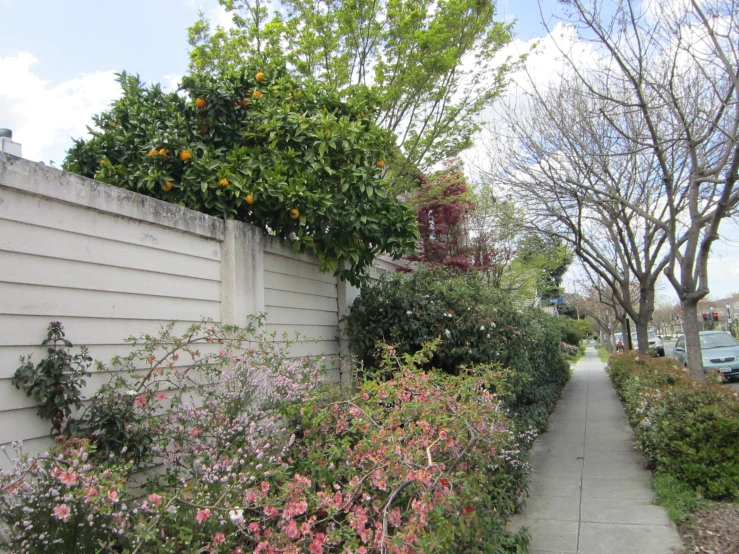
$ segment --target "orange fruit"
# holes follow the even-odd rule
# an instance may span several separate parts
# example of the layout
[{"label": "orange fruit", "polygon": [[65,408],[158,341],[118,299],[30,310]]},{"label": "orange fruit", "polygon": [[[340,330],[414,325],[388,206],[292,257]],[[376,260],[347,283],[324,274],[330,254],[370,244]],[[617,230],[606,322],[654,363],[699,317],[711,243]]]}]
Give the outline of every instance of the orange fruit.
[{"label": "orange fruit", "polygon": [[258,72],[255,77],[257,81],[257,82],[261,82],[264,80],[265,76],[263,72]]},{"label": "orange fruit", "polygon": [[385,167],[385,163],[384,160],[379,160],[376,165],[377,167],[381,169]]},{"label": "orange fruit", "polygon": [[164,192],[168,192],[173,189],[173,184],[169,181],[165,181],[161,186],[161,188]]},{"label": "orange fruit", "polygon": [[106,163],[106,160],[105,159],[101,159],[100,162],[101,165]]},{"label": "orange fruit", "polygon": [[252,205],[255,201],[254,196],[250,194],[248,194],[245,198],[245,202],[250,205]]},{"label": "orange fruit", "polygon": [[163,148],[159,151],[159,155],[160,155],[166,158],[167,156],[167,150]]},{"label": "orange fruit", "polygon": [[255,92],[254,90],[253,96],[258,99],[259,98],[261,97],[263,93],[261,91],[257,90]]},{"label": "orange fruit", "polygon": [[228,185],[229,183],[230,182],[226,179],[225,178],[221,178],[218,182],[219,185],[224,186]]},{"label": "orange fruit", "polygon": [[294,208],[290,210],[290,217],[293,219],[297,219],[300,217],[300,213],[298,209],[296,208]]},{"label": "orange fruit", "polygon": [[159,155],[159,151],[157,149],[153,149],[149,151],[147,155],[150,157],[154,157],[158,155]]},{"label": "orange fruit", "polygon": [[192,156],[190,151],[184,150],[180,152],[180,159],[183,161],[187,161],[192,158],[190,157]]},{"label": "orange fruit", "polygon": [[197,108],[202,109],[206,108],[208,105],[208,101],[202,98],[197,98],[196,100],[196,104]]}]

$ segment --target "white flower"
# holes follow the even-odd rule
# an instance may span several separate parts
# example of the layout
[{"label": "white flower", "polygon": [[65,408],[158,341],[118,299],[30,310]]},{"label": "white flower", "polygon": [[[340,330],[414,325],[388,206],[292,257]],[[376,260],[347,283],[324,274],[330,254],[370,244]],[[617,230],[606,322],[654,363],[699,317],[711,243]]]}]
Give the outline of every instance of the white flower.
[{"label": "white flower", "polygon": [[229,511],[229,516],[231,520],[235,522],[240,520],[243,519],[243,509],[233,509]]},{"label": "white flower", "polygon": [[135,390],[131,389],[132,390],[128,390],[126,394],[129,396],[133,396],[137,395],[137,392]]},{"label": "white flower", "polygon": [[491,335],[489,334],[487,334],[487,338],[490,339],[491,337]]},{"label": "white flower", "polygon": [[405,313],[408,315],[412,315],[413,312],[410,310],[409,310]]},{"label": "white flower", "polygon": [[485,331],[485,326],[481,326],[480,329],[480,331]]},{"label": "white flower", "polygon": [[443,331],[445,332],[444,333],[447,338],[451,337],[451,332],[447,329]]},{"label": "white flower", "polygon": [[496,326],[496,325],[493,321],[490,325],[491,328],[495,328]]}]

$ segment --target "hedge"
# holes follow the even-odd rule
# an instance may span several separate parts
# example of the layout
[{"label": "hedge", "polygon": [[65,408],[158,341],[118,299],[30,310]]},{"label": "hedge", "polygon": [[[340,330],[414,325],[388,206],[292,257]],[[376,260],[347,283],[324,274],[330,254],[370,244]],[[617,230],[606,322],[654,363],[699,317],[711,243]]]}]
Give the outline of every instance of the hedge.
[{"label": "hedge", "polygon": [[736,498],[739,494],[739,394],[714,383],[700,383],[693,380],[685,370],[676,366],[672,360],[641,358],[632,352],[612,356],[607,369],[616,390],[623,400],[630,422],[634,429],[637,444],[655,468],[674,476],[709,498]]}]

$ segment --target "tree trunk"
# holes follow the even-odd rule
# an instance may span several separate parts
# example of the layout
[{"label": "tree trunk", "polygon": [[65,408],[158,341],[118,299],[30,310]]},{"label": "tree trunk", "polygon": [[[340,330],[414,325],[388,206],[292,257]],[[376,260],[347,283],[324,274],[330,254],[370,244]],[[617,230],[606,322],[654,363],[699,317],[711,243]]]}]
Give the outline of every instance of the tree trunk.
[{"label": "tree trunk", "polygon": [[682,302],[683,320],[683,329],[686,341],[686,346],[688,354],[688,366],[690,373],[694,380],[701,382],[706,382],[706,377],[702,361],[702,353],[700,344],[698,312],[697,301],[686,300]]},{"label": "tree trunk", "polygon": [[635,329],[637,337],[638,345],[638,350],[639,354],[644,355],[648,355],[649,351],[648,338],[648,321],[642,321],[634,322],[636,329]]}]

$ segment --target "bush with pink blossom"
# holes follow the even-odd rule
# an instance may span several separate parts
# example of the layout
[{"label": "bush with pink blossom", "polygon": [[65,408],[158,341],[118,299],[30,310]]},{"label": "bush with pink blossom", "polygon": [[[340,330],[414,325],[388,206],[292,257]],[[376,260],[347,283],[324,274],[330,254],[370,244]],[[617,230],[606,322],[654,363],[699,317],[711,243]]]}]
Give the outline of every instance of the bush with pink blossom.
[{"label": "bush with pink blossom", "polygon": [[[2,545],[14,552],[41,553],[57,545],[64,552],[174,553],[178,552],[243,553],[340,553],[473,552],[497,554],[525,551],[526,536],[506,533],[505,521],[522,500],[528,466],[522,454],[533,437],[519,431],[503,406],[503,391],[509,390],[510,373],[497,367],[480,367],[455,376],[421,369],[437,345],[427,345],[414,355],[397,356],[391,348],[385,349],[385,370],[395,377],[383,382],[367,381],[351,394],[329,386],[319,387],[319,361],[291,358],[281,345],[253,328],[242,330],[209,324],[196,327],[183,337],[172,337],[171,327],[158,336],[134,341],[138,351],[119,363],[131,370],[127,378],[118,379],[93,399],[92,406],[113,406],[125,398],[127,419],[112,433],[89,415],[95,408],[89,408],[81,423],[69,427],[89,438],[64,440],[49,455],[18,461],[12,471],[0,473]],[[146,451],[135,443],[147,432]],[[147,371],[137,370],[145,360]]]}]

